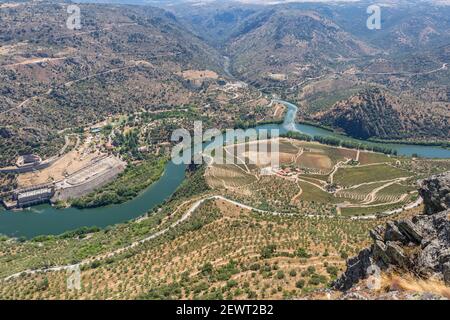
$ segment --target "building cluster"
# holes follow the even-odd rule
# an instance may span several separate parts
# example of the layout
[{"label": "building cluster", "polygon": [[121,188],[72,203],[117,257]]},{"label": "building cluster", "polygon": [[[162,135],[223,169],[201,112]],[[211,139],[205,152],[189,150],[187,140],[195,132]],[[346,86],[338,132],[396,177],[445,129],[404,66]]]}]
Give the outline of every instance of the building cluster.
[{"label": "building cluster", "polygon": [[16,166],[20,168],[31,166],[35,166],[41,163],[42,161],[41,157],[40,157],[37,155],[31,154],[27,154],[29,155],[25,155],[19,156],[16,162]]},{"label": "building cluster", "polygon": [[[84,167],[61,180],[49,184],[32,186],[27,188],[18,189],[3,195],[1,201],[6,209],[11,209],[22,208],[43,203],[65,201],[81,197],[92,192],[115,179],[121,173],[125,170],[127,163],[114,156],[105,156],[96,159]],[[17,160],[17,165],[28,165],[40,162],[40,158],[29,156],[22,156]]]},{"label": "building cluster", "polygon": [[19,156],[16,162],[15,166],[0,168],[0,173],[22,173],[31,172],[37,170],[41,170],[48,167],[54,163],[59,157],[53,157],[44,161],[38,155],[30,154]]},{"label": "building cluster", "polygon": [[35,186],[28,188],[22,189],[18,189],[14,191],[9,199],[4,199],[3,202],[4,206],[8,209],[21,208],[48,202],[55,193],[55,188],[54,184],[48,184],[46,185],[41,185]]}]

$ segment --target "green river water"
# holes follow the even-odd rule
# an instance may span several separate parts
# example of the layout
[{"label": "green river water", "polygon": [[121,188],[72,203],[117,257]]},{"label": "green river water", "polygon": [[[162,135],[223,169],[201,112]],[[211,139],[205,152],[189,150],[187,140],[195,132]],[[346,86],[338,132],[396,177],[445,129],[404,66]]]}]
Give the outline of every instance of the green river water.
[{"label": "green river water", "polygon": [[[12,237],[21,237],[30,238],[40,235],[58,234],[84,227],[96,226],[102,228],[137,218],[161,204],[171,196],[184,180],[185,176],[185,165],[178,165],[168,162],[163,175],[160,179],[131,201],[122,204],[90,209],[81,210],[73,208],[59,209],[46,204],[26,209],[22,211],[7,211],[0,208],[0,233]],[[290,103],[282,101],[288,108],[283,124],[260,125],[255,129],[279,129],[281,134],[290,131],[296,131],[311,135],[332,136],[344,139],[348,138],[327,130],[310,125],[299,124],[295,123],[297,107]],[[373,143],[397,150],[398,155],[410,156],[416,154],[422,157],[433,158],[450,158],[450,150],[438,147],[402,144],[389,144]]]}]

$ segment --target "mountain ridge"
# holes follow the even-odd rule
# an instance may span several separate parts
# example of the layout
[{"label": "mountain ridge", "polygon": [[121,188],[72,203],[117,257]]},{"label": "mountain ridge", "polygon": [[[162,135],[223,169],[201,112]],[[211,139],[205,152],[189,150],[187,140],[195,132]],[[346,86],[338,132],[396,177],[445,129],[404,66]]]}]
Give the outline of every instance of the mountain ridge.
[{"label": "mountain ridge", "polygon": [[445,113],[445,108],[440,116],[428,113],[425,107],[422,103],[413,104],[404,98],[394,96],[379,88],[371,88],[352,96],[348,99],[337,102],[330,110],[316,114],[313,118],[326,125],[339,128],[351,136],[364,139],[374,138],[395,139],[406,139],[411,138],[420,139],[425,137],[429,139],[435,137],[444,139],[448,138],[449,115]]}]

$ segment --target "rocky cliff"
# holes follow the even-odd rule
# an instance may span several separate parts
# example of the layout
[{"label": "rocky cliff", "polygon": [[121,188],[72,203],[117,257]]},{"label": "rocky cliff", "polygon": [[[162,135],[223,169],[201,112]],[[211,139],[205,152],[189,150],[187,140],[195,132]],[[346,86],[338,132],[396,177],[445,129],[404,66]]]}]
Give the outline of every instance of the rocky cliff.
[{"label": "rocky cliff", "polygon": [[333,284],[335,288],[342,291],[348,290],[361,280],[367,278],[375,266],[386,272],[393,272],[413,274],[419,278],[426,279],[432,278],[442,280],[450,287],[450,172],[434,176],[421,182],[420,193],[424,200],[425,208],[424,213],[411,219],[387,222],[385,226],[380,226],[374,229],[370,233],[373,243],[370,248],[362,250],[359,255],[348,260],[346,272]]}]

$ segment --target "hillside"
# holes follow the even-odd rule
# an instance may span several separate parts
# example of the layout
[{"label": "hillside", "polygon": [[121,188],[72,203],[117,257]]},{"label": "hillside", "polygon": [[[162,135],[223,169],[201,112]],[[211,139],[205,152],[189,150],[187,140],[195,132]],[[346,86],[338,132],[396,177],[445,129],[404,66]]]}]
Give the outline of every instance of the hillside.
[{"label": "hillside", "polygon": [[[154,212],[149,217],[103,230],[83,230],[58,236],[45,236],[21,243],[13,241],[0,241],[0,274],[3,278],[16,272],[18,276],[3,282],[0,288],[0,297],[4,299],[175,299],[183,298],[196,299],[254,299],[299,297],[312,290],[323,288],[342,271],[346,257],[354,254],[368,243],[367,231],[380,222],[372,220],[333,219],[307,216],[303,214],[283,215],[262,214],[238,207],[227,201],[210,199],[200,203],[195,211],[190,210],[198,200],[212,194],[202,177],[204,170],[198,170],[162,209]],[[44,273],[31,271],[28,275],[23,271],[28,268],[35,269],[81,262],[82,288],[79,292],[66,290],[66,269]]]},{"label": "hillside", "polygon": [[335,23],[321,16],[316,12],[308,10],[273,9],[260,12],[247,18],[235,32],[229,44],[229,51],[234,63],[233,68],[237,75],[256,83],[287,81],[291,83],[306,77],[320,74],[335,66],[337,62],[372,54],[375,50],[343,30]]},{"label": "hillside", "polygon": [[[423,181],[419,191],[424,200],[425,206],[424,213],[409,219],[403,219],[395,221],[390,221],[384,226],[379,226],[371,231],[372,245],[362,251],[355,257],[348,261],[346,272],[333,284],[337,289],[347,291],[358,284],[362,293],[359,297],[367,296],[367,294],[376,295],[378,292],[362,289],[366,286],[362,282],[371,275],[367,272],[371,266],[379,268],[380,273],[375,281],[379,281],[379,286],[375,291],[394,292],[389,298],[393,299],[398,291],[410,291],[417,290],[420,294],[428,291],[428,295],[438,300],[440,296],[450,298],[450,292],[447,286],[450,284],[449,239],[449,213],[450,199],[449,195],[450,173],[448,172],[443,174],[431,177]],[[358,292],[357,288],[353,293]]]},{"label": "hillside", "polygon": [[409,99],[396,98],[382,89],[373,88],[354,95],[347,99],[337,102],[330,110],[316,114],[314,118],[324,124],[330,126],[340,129],[351,136],[364,139],[372,138],[399,139],[428,139],[439,138],[444,140],[448,138],[448,132],[450,117],[450,110],[445,106],[433,106]]},{"label": "hillside", "polygon": [[[355,137],[421,140],[447,140],[448,133],[447,126],[450,107],[448,85],[450,79],[448,38],[449,6],[431,6],[427,1],[391,1],[382,8],[383,14],[382,29],[370,31],[366,26],[368,0],[355,3],[343,5],[328,3],[294,3],[266,6],[255,3],[244,4],[226,3],[197,6],[184,4],[170,9],[195,33],[230,59],[230,72],[236,77],[258,87],[265,92],[274,93],[300,106],[300,120],[316,121],[340,129]],[[361,101],[381,98],[360,93],[378,87],[385,102],[365,102],[360,106]]]},{"label": "hillside", "polygon": [[[208,114],[212,114],[227,106],[234,94],[223,93],[221,77],[223,60],[218,52],[193,34],[187,31],[174,15],[164,10],[147,6],[81,5],[83,16],[81,31],[66,28],[66,4],[50,2],[25,2],[1,8],[0,28],[5,31],[0,36],[2,47],[0,53],[0,130],[2,138],[0,166],[12,163],[19,153],[39,152],[43,157],[53,155],[61,148],[64,140],[60,130],[80,127],[99,122],[110,114],[125,114],[143,110],[154,111],[181,108],[190,105],[201,107],[209,104]],[[235,100],[252,99],[252,90],[245,88]],[[188,73],[199,74],[197,70],[209,70],[210,78],[197,79]],[[253,106],[242,111],[248,119],[254,110]],[[241,112],[233,114],[240,120]]]}]

